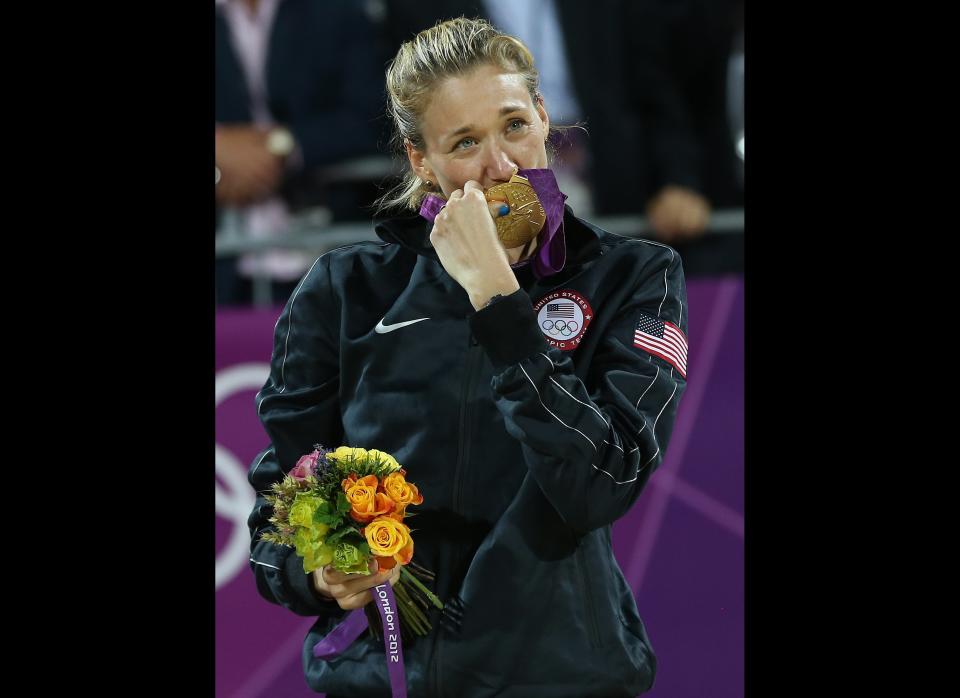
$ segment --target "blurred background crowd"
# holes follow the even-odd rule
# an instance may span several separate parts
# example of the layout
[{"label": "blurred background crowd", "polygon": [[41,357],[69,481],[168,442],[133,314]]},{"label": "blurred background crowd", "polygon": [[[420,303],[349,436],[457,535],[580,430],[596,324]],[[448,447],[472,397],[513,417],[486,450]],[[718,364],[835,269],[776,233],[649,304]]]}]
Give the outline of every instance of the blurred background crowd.
[{"label": "blurred background crowd", "polygon": [[402,42],[443,19],[458,16],[482,17],[525,42],[537,60],[546,106],[554,125],[582,125],[554,138],[554,170],[574,212],[613,232],[663,241],[679,249],[689,277],[743,272],[743,0],[342,0],[217,0],[215,25],[216,211],[216,301],[219,306],[282,305],[318,254],[345,243],[374,238],[371,204],[408,164],[389,148],[390,131],[385,112],[384,71]]}]

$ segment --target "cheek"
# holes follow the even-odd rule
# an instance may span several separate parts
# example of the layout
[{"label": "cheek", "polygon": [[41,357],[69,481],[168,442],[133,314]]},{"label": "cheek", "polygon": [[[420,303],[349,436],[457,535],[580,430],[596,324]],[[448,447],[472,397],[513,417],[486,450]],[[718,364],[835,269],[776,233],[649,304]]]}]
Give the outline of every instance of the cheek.
[{"label": "cheek", "polygon": [[530,138],[525,138],[522,143],[518,143],[512,151],[511,155],[513,160],[518,163],[521,169],[539,169],[548,167],[548,163],[546,155],[545,145],[540,139],[539,135],[533,135],[532,133]]},{"label": "cheek", "polygon": [[470,158],[456,163],[450,168],[451,174],[451,180],[455,181],[460,188],[468,180],[477,178],[482,170],[481,163],[475,158]]},{"label": "cheek", "polygon": [[528,153],[528,160],[532,163],[526,167],[529,169],[540,169],[548,167],[548,162],[546,152],[545,144],[537,138],[530,146]]},{"label": "cheek", "polygon": [[482,169],[476,162],[470,161],[460,161],[462,162],[451,163],[440,173],[444,187],[445,193],[449,195],[453,191],[457,189],[462,189],[465,183],[470,180],[479,180],[482,173]]}]

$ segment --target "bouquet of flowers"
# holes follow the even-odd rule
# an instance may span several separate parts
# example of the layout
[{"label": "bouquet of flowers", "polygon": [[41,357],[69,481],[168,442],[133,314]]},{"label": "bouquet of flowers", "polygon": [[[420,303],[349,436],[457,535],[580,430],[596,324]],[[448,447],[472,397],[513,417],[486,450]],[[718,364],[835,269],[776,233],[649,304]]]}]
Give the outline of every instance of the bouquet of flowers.
[{"label": "bouquet of flowers", "polygon": [[[410,529],[403,520],[413,514],[407,511],[409,506],[422,504],[423,498],[416,486],[405,479],[406,472],[392,455],[380,451],[342,446],[332,451],[316,445],[313,452],[300,458],[292,470],[280,482],[272,484],[272,494],[265,497],[273,506],[274,514],[269,520],[277,529],[262,535],[262,540],[295,548],[303,560],[303,571],[310,573],[328,564],[345,573],[368,574],[370,560],[376,558],[380,571],[401,565],[400,578],[393,586],[401,628],[423,636],[431,630],[425,611],[430,603],[442,610],[444,604],[417,578],[432,579],[432,574],[412,563],[414,545]],[[372,633],[379,638],[381,622],[374,610],[367,615]]]}]

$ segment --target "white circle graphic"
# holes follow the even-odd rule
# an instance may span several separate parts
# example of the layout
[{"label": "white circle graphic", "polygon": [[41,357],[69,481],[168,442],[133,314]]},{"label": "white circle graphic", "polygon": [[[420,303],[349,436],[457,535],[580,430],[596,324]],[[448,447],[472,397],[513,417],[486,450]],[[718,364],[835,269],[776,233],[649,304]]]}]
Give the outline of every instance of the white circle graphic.
[{"label": "white circle graphic", "polygon": [[571,299],[561,297],[544,304],[538,312],[538,320],[545,335],[556,340],[564,340],[569,339],[576,335],[579,328],[583,326],[583,312],[578,303]]},{"label": "white circle graphic", "polygon": [[[215,563],[215,590],[220,588],[231,581],[249,560],[249,535],[247,520],[255,502],[254,492],[246,477],[247,470],[235,455],[217,442],[215,448],[215,509],[216,515],[232,523],[233,527],[225,546],[218,552]],[[221,371],[216,375],[215,390],[215,407],[234,394],[262,388],[269,375],[269,363],[246,363],[232,366]]]},{"label": "white circle graphic", "polygon": [[590,303],[578,291],[571,289],[558,289],[540,298],[534,305],[534,310],[537,314],[537,321],[541,330],[549,345],[562,351],[571,351],[577,348],[582,340],[587,329],[593,318],[593,310]]}]

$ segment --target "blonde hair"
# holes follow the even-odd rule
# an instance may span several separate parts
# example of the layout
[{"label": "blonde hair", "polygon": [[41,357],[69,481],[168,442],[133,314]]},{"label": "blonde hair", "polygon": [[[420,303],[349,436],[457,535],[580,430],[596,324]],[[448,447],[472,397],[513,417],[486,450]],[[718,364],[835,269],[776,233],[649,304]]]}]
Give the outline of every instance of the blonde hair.
[{"label": "blonde hair", "polygon": [[[419,150],[426,149],[420,125],[428,104],[430,95],[438,83],[447,78],[462,75],[482,65],[491,64],[522,75],[534,104],[539,98],[539,76],[531,52],[519,39],[501,32],[484,20],[461,17],[442,22],[417,34],[413,39],[402,44],[397,54],[388,66],[386,74],[387,111],[395,127],[392,143],[398,151],[403,152],[406,140]],[[439,189],[408,170],[401,183],[376,200],[377,212],[397,206],[418,211],[424,196]]]}]

